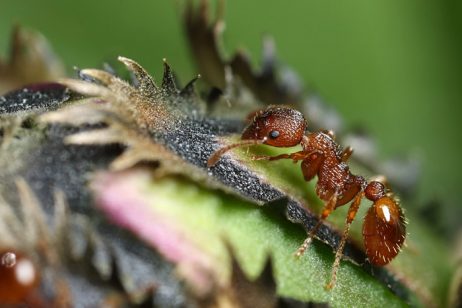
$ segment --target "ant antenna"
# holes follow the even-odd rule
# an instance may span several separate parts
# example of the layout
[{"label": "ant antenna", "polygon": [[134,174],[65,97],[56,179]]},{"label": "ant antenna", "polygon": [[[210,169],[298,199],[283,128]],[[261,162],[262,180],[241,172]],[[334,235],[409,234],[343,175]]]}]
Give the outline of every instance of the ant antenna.
[{"label": "ant antenna", "polygon": [[246,140],[226,146],[223,147],[214,152],[209,158],[207,162],[207,167],[211,167],[215,165],[225,153],[232,149],[237,147],[254,145],[263,144],[266,142],[267,138],[266,137],[260,140]]}]

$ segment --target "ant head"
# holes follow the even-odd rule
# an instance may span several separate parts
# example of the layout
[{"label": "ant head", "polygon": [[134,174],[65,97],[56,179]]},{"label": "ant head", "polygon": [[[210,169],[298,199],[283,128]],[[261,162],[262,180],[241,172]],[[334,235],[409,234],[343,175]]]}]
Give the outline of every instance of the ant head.
[{"label": "ant head", "polygon": [[294,146],[300,143],[305,132],[306,126],[306,120],[300,112],[291,108],[282,106],[271,106],[266,109],[258,112],[254,116],[251,122],[244,131],[241,139],[246,140],[258,140],[265,144],[277,147],[289,147]]},{"label": "ant head", "polygon": [[213,153],[209,158],[207,162],[208,167],[214,166],[223,155],[230,150],[237,147],[247,146],[261,144],[265,144],[277,147],[290,147],[300,144],[305,132],[306,126],[306,121],[301,113],[291,108],[282,106],[271,106],[266,109],[252,114],[252,118],[251,122],[244,131],[241,137],[242,141],[222,147]]}]

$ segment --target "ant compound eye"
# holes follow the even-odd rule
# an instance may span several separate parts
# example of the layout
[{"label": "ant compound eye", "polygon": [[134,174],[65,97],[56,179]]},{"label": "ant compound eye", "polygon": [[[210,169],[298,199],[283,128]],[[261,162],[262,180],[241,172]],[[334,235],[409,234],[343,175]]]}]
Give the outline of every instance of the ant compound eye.
[{"label": "ant compound eye", "polygon": [[280,134],[279,131],[274,130],[270,132],[269,135],[270,138],[275,139],[278,137],[279,137]]}]

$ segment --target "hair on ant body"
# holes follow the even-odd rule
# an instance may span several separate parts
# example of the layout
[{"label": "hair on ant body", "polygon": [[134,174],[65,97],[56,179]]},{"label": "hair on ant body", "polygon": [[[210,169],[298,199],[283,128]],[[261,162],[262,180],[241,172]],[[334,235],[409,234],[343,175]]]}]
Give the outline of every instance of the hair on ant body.
[{"label": "hair on ant body", "polygon": [[294,153],[271,156],[253,156],[253,160],[269,160],[290,159],[296,162],[301,160],[301,169],[305,180],[310,181],[317,175],[316,194],[325,202],[317,223],[309,232],[307,238],[294,255],[300,257],[307,250],[318,230],[325,220],[336,208],[351,202],[346,219],[345,227],[336,253],[332,271],[331,279],[325,288],[332,289],[335,285],[337,274],[350,227],[358,211],[361,201],[365,197],[373,202],[364,219],[362,232],[367,256],[371,264],[379,266],[387,265],[399,252],[404,242],[406,234],[405,218],[398,202],[381,182],[375,181],[367,182],[365,178],[351,173],[347,162],[353,151],[350,147],[343,149],[336,143],[334,134],[330,131],[309,132],[305,134],[307,124],[303,114],[294,109],[283,106],[270,106],[265,109],[254,113],[251,122],[243,131],[240,142],[222,147],[212,154],[208,161],[208,167],[215,165],[224,154],[231,149],[237,147],[261,144],[277,147],[289,147],[301,145],[302,150]]}]

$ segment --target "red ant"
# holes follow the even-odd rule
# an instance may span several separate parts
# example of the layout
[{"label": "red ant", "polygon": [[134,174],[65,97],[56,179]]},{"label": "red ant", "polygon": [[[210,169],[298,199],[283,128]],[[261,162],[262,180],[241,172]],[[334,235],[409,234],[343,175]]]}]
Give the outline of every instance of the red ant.
[{"label": "red ant", "polygon": [[288,107],[278,106],[271,106],[255,113],[251,122],[244,130],[240,142],[223,147],[211,155],[208,161],[208,167],[215,165],[224,153],[235,147],[263,144],[276,147],[292,147],[300,144],[303,150],[293,153],[274,156],[254,156],[254,160],[268,160],[291,159],[295,162],[301,161],[301,168],[305,180],[310,182],[317,174],[318,180],[315,193],[325,202],[318,222],[310,231],[307,238],[294,255],[298,257],[302,256],[325,219],[338,207],[352,201],[347,215],[345,228],[335,256],[330,283],[325,287],[331,289],[335,285],[337,273],[350,226],[356,215],[362,199],[365,197],[373,202],[364,219],[363,228],[363,235],[366,254],[371,264],[379,266],[386,265],[398,254],[405,239],[406,231],[404,215],[398,203],[387,190],[383,183],[376,181],[367,182],[362,176],[352,175],[346,162],[354,151],[349,147],[343,150],[335,141],[334,133],[330,131],[309,132],[305,135],[307,123],[304,117],[300,112]]}]

